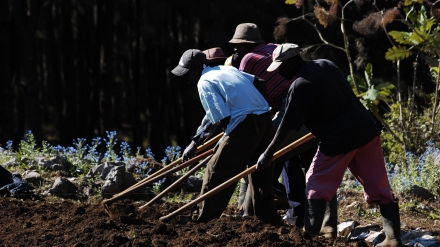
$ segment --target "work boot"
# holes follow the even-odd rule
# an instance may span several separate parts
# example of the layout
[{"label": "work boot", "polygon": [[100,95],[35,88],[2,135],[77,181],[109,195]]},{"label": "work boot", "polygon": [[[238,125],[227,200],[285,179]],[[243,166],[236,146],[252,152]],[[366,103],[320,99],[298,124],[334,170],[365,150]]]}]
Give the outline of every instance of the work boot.
[{"label": "work boot", "polygon": [[255,212],[254,211],[254,207],[252,199],[252,195],[250,186],[248,184],[246,193],[245,198],[242,204],[243,214],[242,216],[254,216]]},{"label": "work boot", "polygon": [[307,199],[309,200],[305,200],[306,204],[304,220],[304,225],[305,231],[314,237],[315,236],[319,235],[321,228],[323,224],[324,216],[326,212],[327,202],[326,200],[318,199]]},{"label": "work boot", "polygon": [[324,217],[323,223],[320,232],[321,236],[322,235],[326,238],[333,238],[333,239],[337,237],[337,226],[338,216],[337,203],[337,199],[336,195],[335,195],[330,202],[327,202],[326,211]]},{"label": "work boot", "polygon": [[242,216],[244,213],[243,202],[245,201],[246,193],[248,185],[243,179],[240,182],[239,195],[238,204],[237,202],[237,207],[239,212],[239,216]]},{"label": "work boot", "polygon": [[382,216],[383,222],[383,226],[386,236],[385,240],[376,246],[387,247],[396,247],[403,246],[400,237],[400,216],[398,204],[397,202],[392,202],[387,204],[380,204],[380,212]]}]

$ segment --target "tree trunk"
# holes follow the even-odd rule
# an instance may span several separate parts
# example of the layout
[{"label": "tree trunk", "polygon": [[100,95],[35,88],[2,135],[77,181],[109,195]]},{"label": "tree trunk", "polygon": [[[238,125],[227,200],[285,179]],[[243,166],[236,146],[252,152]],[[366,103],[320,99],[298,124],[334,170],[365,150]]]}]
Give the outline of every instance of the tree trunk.
[{"label": "tree trunk", "polygon": [[14,83],[20,88],[21,100],[22,98],[24,108],[23,110],[25,118],[23,134],[24,136],[28,131],[32,131],[37,141],[41,141],[42,137],[38,92],[39,86],[37,75],[35,44],[35,38],[37,23],[41,5],[41,1],[39,0],[28,1],[22,0],[11,1],[12,9],[12,17],[14,28],[14,33],[16,38],[17,52],[16,56],[15,79]]}]

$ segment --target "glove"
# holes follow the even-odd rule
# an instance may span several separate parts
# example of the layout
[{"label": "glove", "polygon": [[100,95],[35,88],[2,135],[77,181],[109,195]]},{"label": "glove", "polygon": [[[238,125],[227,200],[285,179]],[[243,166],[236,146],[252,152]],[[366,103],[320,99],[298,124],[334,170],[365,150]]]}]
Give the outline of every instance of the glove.
[{"label": "glove", "polygon": [[182,155],[183,162],[184,161],[186,161],[194,157],[196,153],[197,147],[197,143],[194,141],[192,141],[185,149]]},{"label": "glove", "polygon": [[269,156],[264,153],[262,153],[259,158],[256,165],[256,169],[260,171],[261,170],[265,170],[269,167],[270,167],[272,159],[272,155]]}]

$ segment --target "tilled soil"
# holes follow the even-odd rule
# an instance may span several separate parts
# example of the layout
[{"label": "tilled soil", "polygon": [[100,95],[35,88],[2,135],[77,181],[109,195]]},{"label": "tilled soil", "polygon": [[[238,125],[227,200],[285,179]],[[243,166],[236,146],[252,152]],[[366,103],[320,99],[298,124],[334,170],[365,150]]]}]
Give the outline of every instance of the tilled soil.
[{"label": "tilled soil", "polygon": [[138,211],[140,204],[129,200],[118,201],[110,205],[111,217],[107,214],[101,204],[81,203],[69,200],[53,202],[43,201],[22,200],[13,198],[0,198],[0,224],[2,228],[0,232],[0,246],[161,246],[317,246],[372,246],[364,242],[349,242],[343,239],[332,241],[321,238],[313,239],[298,228],[286,225],[277,227],[263,223],[254,217],[237,217],[227,216],[204,223],[196,223],[188,221],[188,216],[178,216],[166,223],[161,222],[159,218],[168,214],[179,208],[183,203],[168,203],[156,204]]}]

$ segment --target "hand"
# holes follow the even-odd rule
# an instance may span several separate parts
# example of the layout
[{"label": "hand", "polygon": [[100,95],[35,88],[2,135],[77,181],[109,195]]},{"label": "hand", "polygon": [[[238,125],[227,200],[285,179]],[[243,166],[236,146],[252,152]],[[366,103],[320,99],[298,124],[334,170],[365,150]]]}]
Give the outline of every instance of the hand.
[{"label": "hand", "polygon": [[186,147],[182,155],[183,162],[184,161],[186,161],[194,157],[197,149],[197,143],[194,141],[193,141],[188,145],[190,146]]},{"label": "hand", "polygon": [[265,170],[269,167],[270,167],[272,159],[272,155],[267,155],[264,153],[262,153],[259,158],[256,165],[256,169],[260,171],[261,170]]}]

